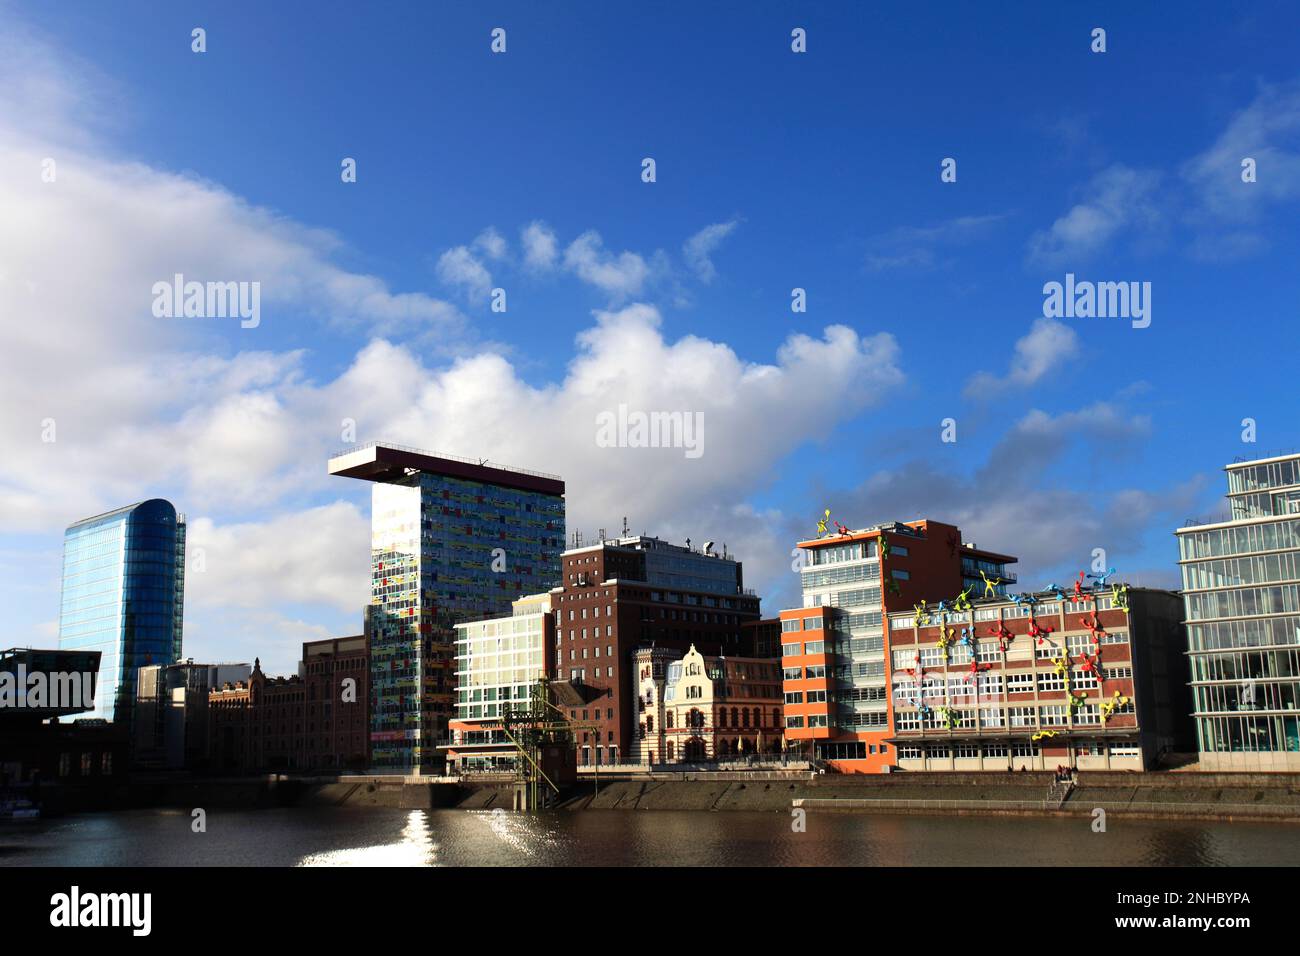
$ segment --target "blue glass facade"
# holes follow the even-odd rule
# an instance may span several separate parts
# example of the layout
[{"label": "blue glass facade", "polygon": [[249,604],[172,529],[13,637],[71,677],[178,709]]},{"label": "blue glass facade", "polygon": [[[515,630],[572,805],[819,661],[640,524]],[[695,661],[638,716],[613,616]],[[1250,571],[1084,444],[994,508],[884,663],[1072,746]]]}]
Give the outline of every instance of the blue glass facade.
[{"label": "blue glass facade", "polygon": [[60,650],[98,651],[101,655],[94,710],[86,716],[129,723],[134,700],[137,669],[148,664],[173,664],[181,654],[183,617],[185,524],[168,501],[153,499],[72,524],[65,532],[59,638]]}]

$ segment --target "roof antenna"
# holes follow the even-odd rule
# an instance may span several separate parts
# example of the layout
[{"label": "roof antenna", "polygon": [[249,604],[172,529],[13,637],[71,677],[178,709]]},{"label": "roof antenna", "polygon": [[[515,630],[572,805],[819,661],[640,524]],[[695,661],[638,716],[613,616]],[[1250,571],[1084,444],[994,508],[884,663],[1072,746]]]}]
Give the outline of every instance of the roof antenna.
[{"label": "roof antenna", "polygon": [[627,521],[627,516],[623,516],[623,521],[622,536],[625,537],[629,536],[630,532],[629,527]]}]

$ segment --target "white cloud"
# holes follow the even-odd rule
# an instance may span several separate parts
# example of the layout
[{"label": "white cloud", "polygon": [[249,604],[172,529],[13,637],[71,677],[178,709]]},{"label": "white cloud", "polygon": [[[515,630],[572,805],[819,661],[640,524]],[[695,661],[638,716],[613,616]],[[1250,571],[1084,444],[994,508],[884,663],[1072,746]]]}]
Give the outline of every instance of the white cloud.
[{"label": "white cloud", "polygon": [[738,224],[738,220],[733,220],[723,223],[718,223],[707,226],[688,239],[683,246],[683,256],[688,266],[703,283],[710,283],[716,276],[716,269],[711,259],[711,255],[721,244],[723,240],[733,232]]},{"label": "white cloud", "polygon": [[1158,173],[1114,165],[1095,176],[1085,191],[1088,198],[1074,206],[1047,229],[1038,231],[1030,238],[1028,255],[1031,262],[1052,266],[1069,265],[1087,260],[1125,232],[1143,234],[1156,226],[1161,218],[1155,199],[1155,190],[1161,178]]},{"label": "white cloud", "polygon": [[437,264],[437,274],[442,283],[462,289],[471,301],[487,299],[492,287],[492,277],[489,271],[467,246],[462,245],[446,250],[440,257]]},{"label": "white cloud", "polygon": [[967,395],[976,397],[1011,387],[1023,387],[1033,385],[1054,369],[1059,370],[1064,362],[1078,354],[1079,348],[1078,336],[1070,327],[1052,318],[1043,317],[1036,320],[1028,333],[1017,341],[1008,371],[1001,376],[988,372],[977,372],[964,388]]},{"label": "white cloud", "polygon": [[[1300,80],[1286,84],[1263,86],[1250,104],[1233,116],[1224,130],[1210,147],[1183,165],[1182,174],[1197,192],[1204,212],[1215,219],[1230,223],[1253,221],[1267,205],[1300,200]],[[1256,160],[1256,182],[1242,182],[1242,161],[1248,157]]]},{"label": "white cloud", "polygon": [[524,248],[524,265],[534,271],[548,271],[555,267],[558,257],[558,244],[556,235],[550,227],[541,221],[534,221],[521,230],[521,241]]},{"label": "white cloud", "polygon": [[568,246],[564,254],[564,265],[583,281],[609,294],[613,300],[620,301],[635,296],[640,293],[651,273],[650,267],[641,255],[625,251],[615,256],[605,251],[601,237],[595,230],[589,230],[581,235]]},{"label": "white cloud", "polygon": [[912,269],[926,270],[939,264],[938,252],[940,248],[966,244],[986,235],[991,228],[1006,218],[1006,213],[989,215],[957,217],[932,226],[922,227],[900,227],[872,238],[868,243],[866,265],[869,271],[877,272]]},{"label": "white cloud", "polygon": [[220,524],[207,517],[190,518],[187,530],[189,565],[186,584],[187,608],[269,608],[281,603],[326,605],[359,616],[369,597],[369,514],[363,514],[351,502],[336,502],[329,505],[281,513],[266,521]]}]

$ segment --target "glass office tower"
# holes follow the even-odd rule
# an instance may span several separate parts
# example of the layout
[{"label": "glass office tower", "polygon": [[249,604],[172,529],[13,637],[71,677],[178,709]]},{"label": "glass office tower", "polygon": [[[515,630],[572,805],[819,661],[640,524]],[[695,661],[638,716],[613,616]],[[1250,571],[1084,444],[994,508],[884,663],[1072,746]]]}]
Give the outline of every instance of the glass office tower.
[{"label": "glass office tower", "polygon": [[59,635],[59,649],[101,652],[94,711],[84,716],[129,723],[133,705],[138,668],[152,664],[170,664],[179,659],[182,643],[185,543],[185,522],[170,502],[160,499],[152,499],[72,524],[65,532]]},{"label": "glass office tower", "polygon": [[510,615],[512,601],[560,584],[560,557],[564,542],[564,483],[555,477],[387,445],[371,445],[332,458],[329,473],[372,481],[372,593],[365,620],[371,655],[371,765],[376,769],[418,773],[433,767],[453,713],[456,687],[454,647],[456,623]]},{"label": "glass office tower", "polygon": [[1191,673],[1201,770],[1300,770],[1300,454],[1234,463],[1226,466],[1231,520],[1178,528]]}]

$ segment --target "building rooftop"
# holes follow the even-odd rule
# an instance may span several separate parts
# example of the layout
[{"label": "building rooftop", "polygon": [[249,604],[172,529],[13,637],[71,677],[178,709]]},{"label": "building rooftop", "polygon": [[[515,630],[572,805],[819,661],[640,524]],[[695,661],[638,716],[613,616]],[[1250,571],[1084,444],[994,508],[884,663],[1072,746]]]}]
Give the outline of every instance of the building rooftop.
[{"label": "building rooftop", "polygon": [[528,491],[561,496],[565,493],[565,484],[559,476],[478,460],[418,449],[391,443],[373,442],[340,451],[328,460],[328,474],[379,482],[397,482],[416,472],[440,475]]}]

